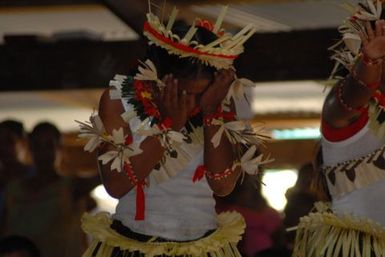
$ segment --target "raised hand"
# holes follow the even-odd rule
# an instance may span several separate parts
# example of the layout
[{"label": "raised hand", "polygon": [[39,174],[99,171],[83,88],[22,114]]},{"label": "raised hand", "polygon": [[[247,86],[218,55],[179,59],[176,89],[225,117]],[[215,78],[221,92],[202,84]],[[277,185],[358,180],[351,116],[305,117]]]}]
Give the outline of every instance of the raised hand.
[{"label": "raised hand", "polygon": [[235,73],[232,69],[222,70],[217,71],[215,75],[214,82],[209,86],[200,99],[200,107],[204,113],[210,113],[215,112],[217,108],[221,103],[226,96],[231,85],[234,80]]},{"label": "raised hand", "polygon": [[360,35],[362,41],[363,47],[363,51],[364,55],[370,59],[375,60],[385,57],[385,21],[383,20],[378,20],[375,24],[375,29],[373,30],[369,22],[365,24],[367,35]]},{"label": "raised hand", "polygon": [[166,86],[161,90],[155,92],[155,102],[159,109],[162,118],[171,118],[172,122],[172,130],[178,131],[183,128],[187,121],[189,117],[189,113],[194,107],[195,103],[194,99],[187,95],[185,91],[179,92],[178,94],[178,79],[174,78],[172,74],[167,74],[163,79],[163,81]]}]

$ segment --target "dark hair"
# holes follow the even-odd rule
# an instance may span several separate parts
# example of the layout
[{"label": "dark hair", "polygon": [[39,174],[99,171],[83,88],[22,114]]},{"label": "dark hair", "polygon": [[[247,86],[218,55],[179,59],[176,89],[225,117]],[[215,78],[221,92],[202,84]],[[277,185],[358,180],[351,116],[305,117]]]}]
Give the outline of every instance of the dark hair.
[{"label": "dark hair", "polygon": [[[215,68],[204,64],[200,61],[195,58],[191,57],[187,57],[183,58],[177,55],[170,54],[164,49],[155,45],[156,44],[150,44],[147,50],[147,58],[153,62],[157,68],[159,78],[163,78],[167,74],[172,73],[175,77],[180,78],[194,79],[200,76],[206,77],[213,80],[213,75],[216,70]],[[216,40],[217,36],[210,31],[202,27],[197,27],[197,31],[191,41],[195,41],[201,44],[205,45]],[[174,34],[177,34],[181,39],[187,33],[190,27],[185,22],[181,21],[176,21],[174,25],[172,30]]]},{"label": "dark hair", "polygon": [[22,122],[15,120],[7,119],[9,120],[5,120],[0,123],[0,126],[5,128],[14,133],[19,139],[24,137],[25,135],[24,127]]},{"label": "dark hair", "polygon": [[331,201],[331,196],[329,192],[325,175],[321,168],[322,164],[323,166],[323,162],[322,147],[320,141],[316,144],[315,151],[315,152],[313,160],[313,168],[314,178],[311,183],[311,190],[315,192],[316,193],[318,198],[323,201]]},{"label": "dark hair", "polygon": [[59,142],[61,138],[61,133],[57,127],[53,124],[49,122],[41,122],[36,125],[35,126],[29,136],[29,139],[33,142],[36,137],[41,134],[52,133],[57,141]]},{"label": "dark hair", "polygon": [[22,236],[12,235],[13,236],[8,236],[1,239],[0,242],[0,256],[18,251],[24,251],[28,252],[31,257],[40,257],[40,252],[38,248],[35,244],[34,242],[27,238]]}]

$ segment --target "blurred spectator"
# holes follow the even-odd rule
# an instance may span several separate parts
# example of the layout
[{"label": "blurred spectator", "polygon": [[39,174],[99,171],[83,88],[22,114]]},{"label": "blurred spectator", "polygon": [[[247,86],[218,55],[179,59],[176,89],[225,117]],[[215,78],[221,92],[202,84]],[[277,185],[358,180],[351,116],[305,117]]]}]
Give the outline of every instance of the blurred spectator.
[{"label": "blurred spectator", "polygon": [[86,237],[80,229],[80,216],[85,211],[82,197],[86,192],[78,187],[81,183],[75,183],[72,179],[59,176],[57,171],[60,163],[61,137],[61,133],[54,125],[44,122],[35,126],[29,137],[29,144],[32,158],[35,170],[34,174],[13,182],[7,186],[6,195],[6,231],[11,234],[17,234],[29,237],[35,242],[41,251],[43,257],[76,257],[80,256],[86,246]]},{"label": "blurred spectator", "polygon": [[[314,174],[313,164],[309,163],[306,163],[299,169],[297,182],[293,187],[288,189],[286,193],[287,204],[284,210],[285,217],[284,218],[284,224],[285,228],[289,228],[297,226],[301,217],[306,215],[310,212],[313,207],[315,202],[319,200],[317,194],[313,191],[311,186]],[[294,243],[295,237],[295,231],[291,231],[287,233],[287,241],[291,249]]]},{"label": "blurred spectator", "polygon": [[13,235],[11,236],[5,237],[1,239],[0,240],[0,257],[40,257],[40,252],[36,245],[30,240],[28,238],[20,236]]},{"label": "blurred spectator", "polygon": [[32,169],[23,163],[26,151],[25,148],[25,134],[23,124],[17,121],[11,120],[5,120],[0,123],[0,229],[1,227],[0,234],[4,233],[3,232],[4,222],[4,190],[8,183],[16,179],[19,179],[27,174],[31,173]]},{"label": "blurred spectator", "polygon": [[239,249],[243,256],[250,257],[260,256],[257,254],[267,250],[282,249],[285,253],[285,247],[283,233],[282,220],[279,213],[274,209],[270,207],[261,193],[261,187],[260,182],[254,181],[253,177],[246,174],[244,178],[230,195],[220,198],[218,197],[216,206],[217,212],[229,211],[234,210],[242,214],[246,222],[246,228],[242,240],[239,245]]},{"label": "blurred spectator", "polygon": [[0,124],[0,126],[5,128],[13,132],[16,137],[16,143],[15,141],[16,146],[17,154],[19,161],[24,163],[26,160],[26,132],[25,132],[23,123],[19,121],[11,119],[6,119],[8,120],[3,120]]}]

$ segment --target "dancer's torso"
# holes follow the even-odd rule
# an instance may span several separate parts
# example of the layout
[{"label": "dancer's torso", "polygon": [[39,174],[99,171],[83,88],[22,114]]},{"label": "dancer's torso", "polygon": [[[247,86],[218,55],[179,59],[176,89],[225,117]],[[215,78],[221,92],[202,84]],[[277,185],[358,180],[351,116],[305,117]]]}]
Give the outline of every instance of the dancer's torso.
[{"label": "dancer's torso", "polygon": [[326,138],[322,138],[323,168],[326,178],[329,190],[332,196],[332,206],[334,211],[339,214],[351,214],[360,217],[371,219],[385,226],[385,205],[383,204],[385,193],[385,162],[384,155],[385,139],[381,139],[374,136],[366,125],[357,133],[351,137],[345,140],[337,142],[330,142]]}]

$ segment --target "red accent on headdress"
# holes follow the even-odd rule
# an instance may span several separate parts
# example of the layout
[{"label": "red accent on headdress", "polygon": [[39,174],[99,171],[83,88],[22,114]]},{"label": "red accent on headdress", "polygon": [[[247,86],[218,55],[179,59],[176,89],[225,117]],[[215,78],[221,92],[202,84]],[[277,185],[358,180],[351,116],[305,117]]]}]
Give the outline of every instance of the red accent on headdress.
[{"label": "red accent on headdress", "polygon": [[217,57],[229,59],[235,59],[239,56],[237,55],[230,55],[216,54],[204,52],[198,50],[186,45],[184,45],[180,43],[172,41],[171,39],[159,33],[154,29],[151,26],[148,22],[145,22],[144,27],[144,31],[149,33],[155,37],[159,40],[166,44],[173,46],[173,47],[182,51],[191,53],[199,55],[203,55]]},{"label": "red accent on headdress", "polygon": [[197,19],[195,23],[196,26],[205,28],[206,29],[210,31],[213,31],[214,29],[214,23],[213,25],[210,21],[203,19]]},{"label": "red accent on headdress", "polygon": [[[214,28],[214,24],[211,22],[207,20],[203,19],[197,19],[195,22],[195,26],[204,28],[212,32],[213,32]],[[215,34],[218,36],[219,36],[219,37],[224,35],[224,31],[219,31]]]}]

